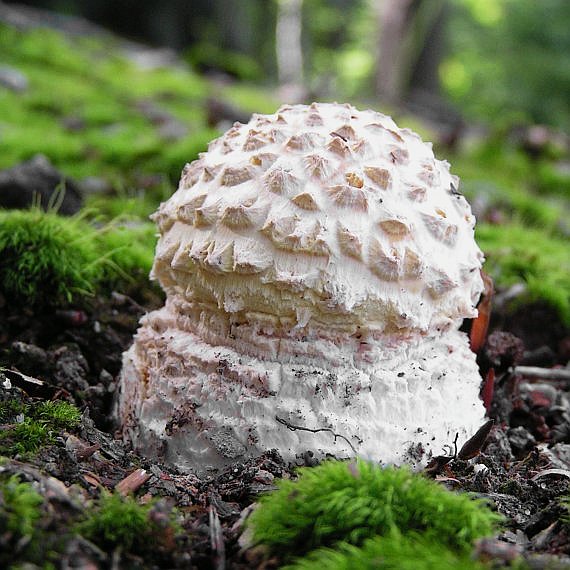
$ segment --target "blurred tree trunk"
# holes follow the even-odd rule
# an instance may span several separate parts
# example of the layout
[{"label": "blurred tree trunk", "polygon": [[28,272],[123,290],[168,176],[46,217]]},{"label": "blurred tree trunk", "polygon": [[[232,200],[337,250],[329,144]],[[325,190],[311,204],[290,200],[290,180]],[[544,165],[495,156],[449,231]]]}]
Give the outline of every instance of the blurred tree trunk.
[{"label": "blurred tree trunk", "polygon": [[378,0],[377,4],[379,9],[379,50],[376,80],[376,92],[381,99],[391,103],[396,103],[400,100],[402,87],[401,83],[402,55],[402,46],[407,30],[410,13],[414,0]]},{"label": "blurred tree trunk", "polygon": [[225,0],[210,0],[209,4],[213,5],[213,15],[217,24],[222,43],[222,48],[246,54],[253,54],[256,38],[256,31],[254,27],[255,18],[254,15],[258,2],[255,0],[239,0],[238,2]]},{"label": "blurred tree trunk", "polygon": [[395,105],[401,104],[406,95],[416,86],[437,94],[439,87],[437,71],[443,52],[443,43],[444,19],[446,0],[377,0],[379,24],[378,59],[376,78],[376,92],[381,99]]},{"label": "blurred tree trunk", "polygon": [[302,6],[303,0],[278,0],[278,7],[276,27],[276,53],[279,83],[282,85],[301,86],[303,82],[302,28]]}]

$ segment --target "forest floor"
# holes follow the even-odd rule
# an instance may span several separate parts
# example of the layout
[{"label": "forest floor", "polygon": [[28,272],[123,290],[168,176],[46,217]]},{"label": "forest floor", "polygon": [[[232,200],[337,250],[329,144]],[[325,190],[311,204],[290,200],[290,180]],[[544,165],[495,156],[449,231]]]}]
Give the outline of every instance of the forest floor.
[{"label": "forest floor", "polygon": [[[27,562],[38,567],[87,568],[278,568],[280,560],[268,558],[261,549],[241,549],[238,541],[246,516],[259,494],[273,489],[275,478],[294,477],[294,468],[285,464],[277,453],[270,451],[257,459],[238,463],[221,472],[202,479],[137,455],[116,438],[111,412],[122,353],[129,346],[141,315],[162,303],[160,297],[149,291],[137,300],[114,292],[109,298],[98,297],[82,308],[37,315],[5,304],[0,308],[0,345],[3,367],[0,377],[0,409],[4,415],[0,437],[2,477],[17,475],[21,480],[31,482],[44,496],[34,533],[24,537],[10,530],[0,535],[0,557],[5,565]],[[531,568],[570,568],[570,528],[566,522],[570,463],[570,381],[562,379],[539,379],[511,372],[513,365],[533,365],[553,371],[569,360],[570,334],[547,306],[537,304],[520,306],[514,314],[493,313],[491,333],[478,357],[484,374],[491,366],[497,373],[489,415],[496,422],[480,453],[470,460],[453,459],[426,473],[454,491],[469,491],[487,499],[507,520],[502,534],[477,544],[477,556],[494,564],[505,564],[523,554]],[[91,533],[89,540],[82,535],[82,522],[104,494],[115,491],[125,494],[135,493],[140,504],[149,504],[151,520],[161,523],[151,537],[144,528],[133,531],[142,535],[122,542]],[[69,429],[59,430],[33,453],[21,452],[15,445],[14,418],[6,418],[7,410],[24,406],[29,416],[45,400],[62,400],[76,405],[82,412],[79,422]],[[6,507],[6,497],[0,496],[0,507]]]}]

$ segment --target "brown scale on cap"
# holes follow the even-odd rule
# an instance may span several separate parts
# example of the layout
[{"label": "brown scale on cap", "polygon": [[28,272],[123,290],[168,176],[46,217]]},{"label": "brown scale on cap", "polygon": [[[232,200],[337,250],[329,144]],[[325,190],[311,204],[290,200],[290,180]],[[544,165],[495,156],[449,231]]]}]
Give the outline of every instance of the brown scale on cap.
[{"label": "brown scale on cap", "polygon": [[256,166],[261,166],[262,170],[266,170],[278,159],[278,155],[271,153],[261,153],[256,155],[255,155],[250,158],[250,163]]},{"label": "brown scale on cap", "polygon": [[340,185],[329,188],[327,191],[335,204],[340,207],[345,208],[350,208],[362,212],[367,212],[368,208],[368,200],[365,192],[359,187],[355,187],[347,185]]},{"label": "brown scale on cap", "polygon": [[204,167],[202,176],[202,180],[206,182],[209,182],[213,180],[218,174],[221,171],[223,167],[221,164],[217,164],[219,165]]},{"label": "brown scale on cap", "polygon": [[309,192],[303,192],[290,199],[293,203],[304,210],[315,211],[319,210],[318,204],[314,196]]},{"label": "brown scale on cap", "polygon": [[337,222],[337,237],[340,248],[343,253],[358,260],[362,260],[362,240],[355,234],[351,232],[339,222]]},{"label": "brown scale on cap", "polygon": [[319,154],[311,154],[304,157],[303,162],[306,169],[310,176],[314,177],[322,181],[325,181],[330,178],[333,168],[331,162]]},{"label": "brown scale on cap", "polygon": [[194,225],[196,228],[205,227],[213,225],[216,221],[218,217],[219,209],[219,203],[215,203],[210,205],[200,207],[195,209],[194,214]]},{"label": "brown scale on cap", "polygon": [[331,140],[327,145],[327,149],[332,153],[344,158],[349,157],[351,153],[350,148],[348,144],[344,139],[339,136],[334,136]]},{"label": "brown scale on cap", "polygon": [[276,167],[268,171],[263,181],[265,188],[274,193],[287,195],[300,187],[300,180],[293,175],[290,170],[287,170],[281,167]]},{"label": "brown scale on cap", "polygon": [[387,169],[378,167],[368,166],[364,166],[364,172],[373,183],[379,187],[384,190],[388,189],[391,182],[391,177],[390,173]]},{"label": "brown scale on cap", "polygon": [[235,186],[243,183],[250,180],[254,177],[254,173],[253,169],[249,166],[242,166],[238,167],[228,167],[223,171],[221,183],[224,186]]}]

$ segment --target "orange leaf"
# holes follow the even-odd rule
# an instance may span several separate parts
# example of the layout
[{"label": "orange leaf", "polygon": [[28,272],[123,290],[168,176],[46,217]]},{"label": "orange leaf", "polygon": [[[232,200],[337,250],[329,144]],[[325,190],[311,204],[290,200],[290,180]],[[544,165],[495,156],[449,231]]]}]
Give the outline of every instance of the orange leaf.
[{"label": "orange leaf", "polygon": [[490,276],[481,270],[481,274],[484,285],[484,290],[482,299],[478,306],[478,316],[473,320],[470,333],[470,342],[472,351],[477,353],[484,345],[486,341],[487,333],[491,314],[492,302],[494,291],[493,282]]}]

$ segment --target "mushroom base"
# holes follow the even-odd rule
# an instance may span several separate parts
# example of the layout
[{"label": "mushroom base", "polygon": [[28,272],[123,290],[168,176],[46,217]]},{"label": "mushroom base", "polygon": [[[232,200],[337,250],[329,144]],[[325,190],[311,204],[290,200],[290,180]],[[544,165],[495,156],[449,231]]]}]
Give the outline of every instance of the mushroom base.
[{"label": "mushroom base", "polygon": [[303,461],[307,456],[347,458],[357,456],[386,463],[424,464],[432,455],[446,454],[458,433],[459,446],[474,434],[484,421],[484,409],[479,396],[480,378],[474,355],[469,348],[466,335],[454,329],[438,337],[409,339],[397,347],[391,346],[385,359],[378,359],[364,367],[345,362],[341,365],[330,365],[325,361],[277,362],[240,354],[233,348],[208,344],[194,333],[180,330],[171,314],[164,308],[146,316],[131,348],[124,356],[119,403],[119,413],[124,437],[139,451],[188,471],[203,472],[276,448],[287,461]]}]

